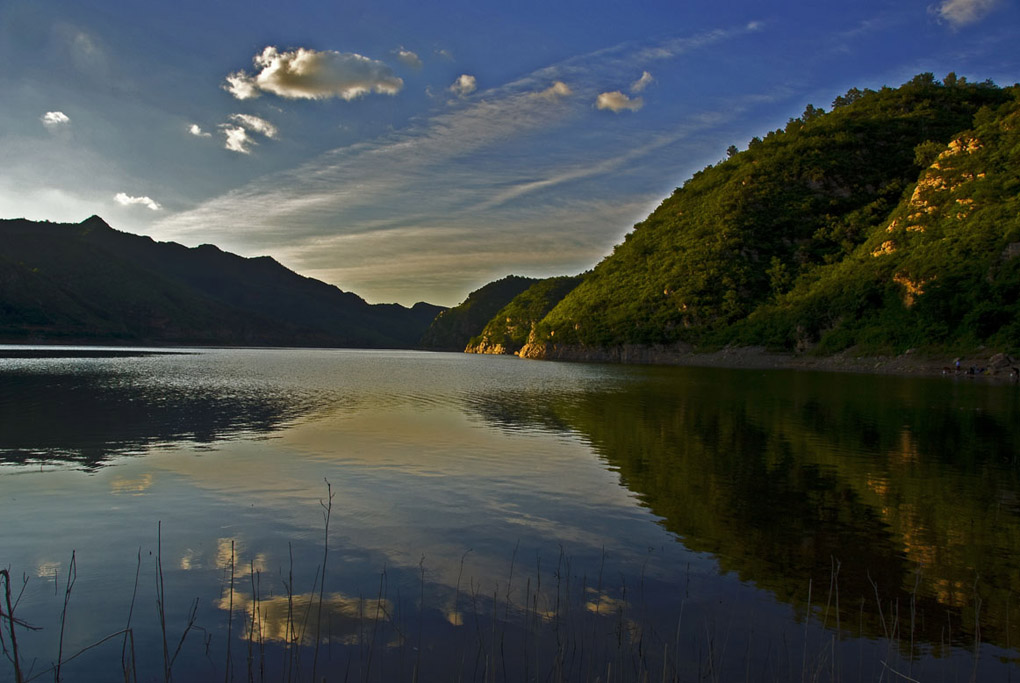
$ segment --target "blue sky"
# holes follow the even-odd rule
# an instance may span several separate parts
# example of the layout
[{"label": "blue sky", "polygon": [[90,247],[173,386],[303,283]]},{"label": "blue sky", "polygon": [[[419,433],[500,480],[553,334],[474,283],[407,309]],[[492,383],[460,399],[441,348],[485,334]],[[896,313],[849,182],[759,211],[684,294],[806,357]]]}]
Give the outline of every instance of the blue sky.
[{"label": "blue sky", "polygon": [[207,242],[246,256],[270,254],[289,267],[377,302],[457,304],[472,289],[510,273],[534,276],[575,274],[593,266],[639,221],[694,172],[725,157],[725,148],[784,125],[809,103],[824,107],[851,87],[897,86],[922,71],[1008,85],[1020,81],[1020,9],[1013,0],[952,0],[842,3],[693,1],[605,2],[374,1],[265,3],[250,1],[0,0],[0,216],[76,222],[97,213],[116,228],[192,246]]}]

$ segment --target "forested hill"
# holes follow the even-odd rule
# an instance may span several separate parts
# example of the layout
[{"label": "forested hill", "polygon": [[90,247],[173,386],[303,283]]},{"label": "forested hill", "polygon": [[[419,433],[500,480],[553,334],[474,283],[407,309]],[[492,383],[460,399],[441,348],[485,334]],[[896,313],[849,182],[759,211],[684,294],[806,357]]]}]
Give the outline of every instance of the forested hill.
[{"label": "forested hill", "polygon": [[370,305],[359,297],[322,282],[296,274],[269,257],[243,258],[209,245],[189,248],[115,230],[95,215],[77,225],[23,220],[0,220],[0,340],[8,342],[62,342],[154,344],[277,345],[345,347],[413,347],[441,307],[420,303],[409,309],[398,305]]},{"label": "forested hill", "polygon": [[727,159],[698,173],[672,194],[536,325],[532,340],[520,354],[532,357],[584,357],[590,350],[635,347],[766,345],[772,349],[838,351],[852,346],[873,353],[898,352],[914,346],[935,351],[988,345],[1015,352],[1020,346],[1020,113],[1020,87],[1000,88],[991,83],[969,83],[950,74],[942,83],[925,73],[900,87],[875,91],[854,89],[836,99],[830,112],[809,105],[801,117],[749,144],[744,152],[731,147]]},{"label": "forested hill", "polygon": [[528,341],[535,325],[560,301],[579,284],[583,276],[561,276],[539,280],[516,296],[492,317],[478,335],[472,336],[465,349],[467,352],[485,354],[516,354]]},{"label": "forested hill", "polygon": [[465,300],[456,306],[440,313],[425,332],[420,341],[421,347],[432,350],[453,351],[463,351],[471,338],[478,333],[495,314],[519,294],[535,283],[536,279],[513,275],[509,275],[499,280],[491,282],[476,290],[471,292]]}]

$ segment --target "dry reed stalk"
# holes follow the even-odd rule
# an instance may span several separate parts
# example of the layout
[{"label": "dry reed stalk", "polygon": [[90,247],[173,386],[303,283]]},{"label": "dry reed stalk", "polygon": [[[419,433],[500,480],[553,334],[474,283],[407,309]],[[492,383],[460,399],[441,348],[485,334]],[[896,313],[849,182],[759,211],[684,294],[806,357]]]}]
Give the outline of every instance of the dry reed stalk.
[{"label": "dry reed stalk", "polygon": [[322,571],[319,595],[318,611],[316,624],[315,639],[312,673],[312,681],[316,681],[321,631],[322,609],[328,554],[329,526],[334,495],[329,481],[324,478],[327,488],[327,502],[323,503],[320,499],[320,505],[323,509],[324,527],[324,537]]},{"label": "dry reed stalk", "polygon": [[[4,581],[5,598],[7,614],[0,613],[0,617],[4,617],[8,620],[9,630],[11,641],[11,653],[7,653],[6,643],[3,643],[3,648],[5,653],[12,662],[14,667],[16,683],[23,683],[23,678],[20,666],[20,656],[18,650],[17,640],[15,628],[17,621],[14,615],[14,609],[11,600],[10,575],[8,569],[1,569],[0,576]],[[4,642],[0,639],[0,643]]]},{"label": "dry reed stalk", "polygon": [[163,574],[161,560],[161,520],[159,520],[157,527],[157,608],[160,622],[164,668],[164,681],[168,683],[170,679],[169,655],[166,631],[164,592]]},{"label": "dry reed stalk", "polygon": [[229,683],[231,679],[231,656],[232,634],[234,582],[235,576],[235,540],[231,538],[231,553],[229,594],[228,605],[228,628],[227,630],[224,677],[224,683]]},{"label": "dry reed stalk", "polygon": [[287,593],[287,622],[285,632],[286,651],[285,662],[285,666],[286,680],[290,683],[293,679],[294,655],[296,632],[294,624],[293,585],[293,552],[292,543],[288,542],[289,560],[288,577],[285,582],[285,586]]},{"label": "dry reed stalk", "polygon": [[76,580],[76,554],[73,549],[68,571],[68,576],[66,582],[64,601],[61,616],[61,622],[58,645],[58,655],[55,667],[55,683],[59,683],[65,626],[68,608],[72,590]]},{"label": "dry reed stalk", "polygon": [[249,576],[252,592],[252,598],[251,611],[247,639],[247,658],[246,662],[247,670],[247,678],[249,683],[254,683],[253,661],[254,651],[254,633],[256,626],[258,603],[258,596],[255,581],[255,575],[254,558],[250,558],[250,567]]},{"label": "dry reed stalk", "polygon": [[125,681],[129,681],[129,674],[126,662],[126,655],[129,636],[131,641],[132,647],[131,658],[132,670],[135,674],[135,680],[137,680],[136,662],[133,644],[134,644],[133,633],[131,630],[131,624],[140,576],[141,548],[139,547],[137,555],[136,573],[126,626],[125,627],[125,636],[121,658],[123,673],[124,671]]}]

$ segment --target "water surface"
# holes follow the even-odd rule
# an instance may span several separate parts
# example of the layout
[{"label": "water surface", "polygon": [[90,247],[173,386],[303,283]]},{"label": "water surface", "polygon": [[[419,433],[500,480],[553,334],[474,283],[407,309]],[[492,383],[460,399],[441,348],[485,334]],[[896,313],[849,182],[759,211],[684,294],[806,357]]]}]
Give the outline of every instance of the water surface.
[{"label": "water surface", "polygon": [[[173,677],[184,680],[350,680],[887,680],[895,673],[914,678],[1005,680],[1017,676],[1017,597],[1020,557],[1020,396],[1015,385],[990,386],[969,380],[549,363],[459,354],[333,350],[195,350],[182,354],[52,357],[25,351],[0,359],[0,564],[10,568],[18,618],[42,630],[16,632],[23,669],[38,673],[89,647],[61,670],[65,680],[121,679],[123,662],[144,681]],[[129,627],[135,664],[121,636],[90,646]]]}]

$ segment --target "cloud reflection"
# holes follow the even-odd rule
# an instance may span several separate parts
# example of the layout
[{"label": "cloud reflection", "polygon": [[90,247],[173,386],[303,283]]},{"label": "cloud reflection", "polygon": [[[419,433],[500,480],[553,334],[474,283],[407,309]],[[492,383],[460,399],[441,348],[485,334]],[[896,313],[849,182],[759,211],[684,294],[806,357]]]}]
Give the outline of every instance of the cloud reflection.
[{"label": "cloud reflection", "polygon": [[[235,591],[232,596],[225,595],[215,602],[216,608],[227,611],[233,606],[233,611],[245,613],[249,617],[248,627],[240,636],[243,640],[251,637],[255,640],[296,643],[307,646],[315,644],[315,632],[319,632],[321,641],[352,645],[361,643],[367,626],[389,620],[393,612],[393,604],[387,599],[371,599],[351,597],[338,592],[328,593],[322,599],[321,624],[317,624],[319,612],[318,594],[305,593],[288,596],[283,595],[256,599],[251,595]],[[254,614],[254,629],[249,628]]]},{"label": "cloud reflection", "polygon": [[146,473],[136,477],[114,477],[111,481],[111,492],[115,494],[123,494],[140,495],[148,491],[151,487],[155,478],[152,473]]}]

